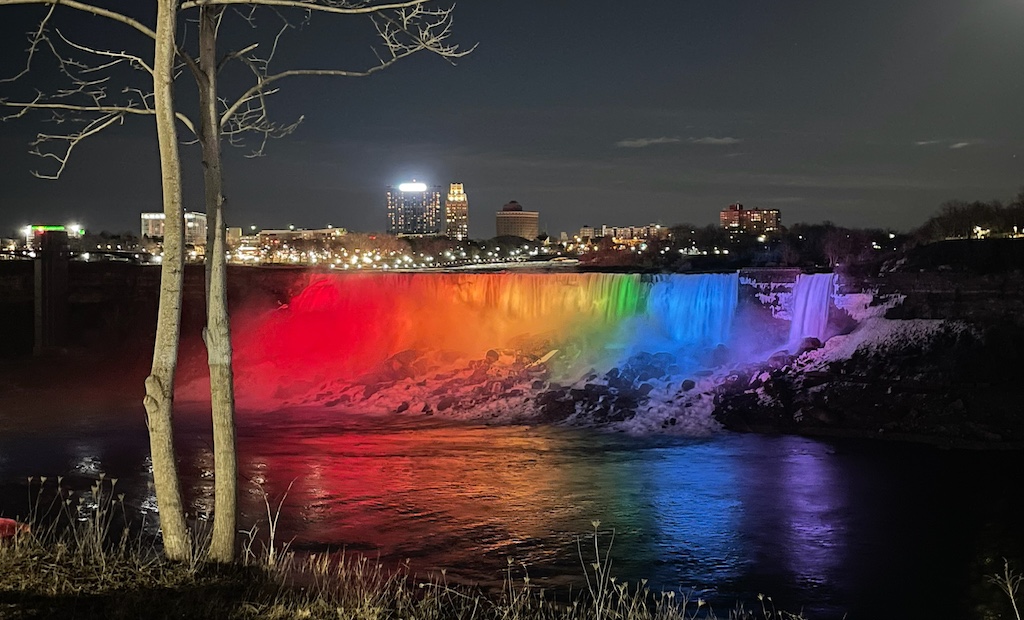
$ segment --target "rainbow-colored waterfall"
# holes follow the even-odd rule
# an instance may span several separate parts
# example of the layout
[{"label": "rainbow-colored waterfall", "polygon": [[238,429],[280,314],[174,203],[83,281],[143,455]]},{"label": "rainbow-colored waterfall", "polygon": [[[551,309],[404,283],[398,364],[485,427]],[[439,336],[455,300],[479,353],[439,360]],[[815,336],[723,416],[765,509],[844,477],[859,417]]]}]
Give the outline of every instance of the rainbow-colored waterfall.
[{"label": "rainbow-colored waterfall", "polygon": [[[503,273],[487,274],[397,273],[393,274],[332,274],[316,277],[286,305],[248,321],[237,321],[234,332],[237,392],[244,403],[265,408],[319,403],[356,410],[399,411],[461,410],[479,412],[499,402],[510,409],[552,408],[551,402],[568,403],[568,390],[590,391],[598,403],[606,389],[621,399],[636,400],[637,390],[678,390],[681,380],[708,374],[696,371],[724,365],[744,348],[737,341],[755,327],[735,325],[740,285],[739,273],[665,275],[574,273]],[[674,391],[668,398],[666,407],[681,407]]]},{"label": "rainbow-colored waterfall", "polygon": [[728,342],[736,306],[738,274],[669,275],[609,274],[500,274],[391,274],[326,276],[312,283],[281,310],[273,313],[258,325],[236,330],[236,351],[240,365],[265,364],[314,370],[322,368],[351,377],[372,368],[383,359],[406,349],[445,351],[457,356],[479,356],[490,349],[527,346],[556,348],[571,343],[590,359],[646,350],[675,352],[713,347]]}]

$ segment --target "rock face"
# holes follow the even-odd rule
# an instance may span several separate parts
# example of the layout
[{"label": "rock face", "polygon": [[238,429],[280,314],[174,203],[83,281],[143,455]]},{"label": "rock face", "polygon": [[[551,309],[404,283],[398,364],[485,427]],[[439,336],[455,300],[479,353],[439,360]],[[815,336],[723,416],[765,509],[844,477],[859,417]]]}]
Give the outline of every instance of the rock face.
[{"label": "rock face", "polygon": [[1004,323],[981,331],[961,323],[938,321],[888,321],[881,319],[867,322],[850,335],[834,338],[823,347],[804,351],[798,356],[773,355],[765,362],[738,368],[716,386],[714,417],[728,429],[742,431],[893,437],[956,445],[1014,445],[1024,441],[1024,417],[1016,400],[1024,330]]}]

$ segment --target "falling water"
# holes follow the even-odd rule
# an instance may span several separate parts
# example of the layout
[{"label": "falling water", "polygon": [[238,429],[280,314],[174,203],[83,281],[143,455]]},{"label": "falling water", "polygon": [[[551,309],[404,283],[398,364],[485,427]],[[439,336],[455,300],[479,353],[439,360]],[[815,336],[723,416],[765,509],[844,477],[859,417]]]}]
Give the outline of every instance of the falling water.
[{"label": "falling water", "polygon": [[236,377],[253,385],[250,394],[272,392],[280,385],[300,387],[328,380],[355,380],[377,371],[384,360],[402,351],[444,354],[446,360],[479,359],[491,349],[518,349],[538,355],[557,350],[554,365],[567,371],[577,366],[610,367],[633,354],[667,352],[677,358],[680,368],[703,364],[709,351],[729,342],[737,305],[739,273],[658,275],[581,273],[567,274],[448,274],[387,274],[326,276],[311,283],[284,308],[260,316],[255,324],[235,330]]},{"label": "falling water", "polygon": [[795,349],[803,338],[812,337],[824,340],[826,333],[829,309],[834,291],[835,273],[824,274],[801,274],[794,285],[792,296],[792,319],[789,337],[789,347]]},{"label": "falling water", "polygon": [[650,293],[647,314],[655,333],[639,333],[634,336],[642,343],[647,339],[664,335],[677,347],[713,348],[717,345],[728,343],[737,304],[738,273],[725,274],[711,274],[659,276],[654,282]]}]

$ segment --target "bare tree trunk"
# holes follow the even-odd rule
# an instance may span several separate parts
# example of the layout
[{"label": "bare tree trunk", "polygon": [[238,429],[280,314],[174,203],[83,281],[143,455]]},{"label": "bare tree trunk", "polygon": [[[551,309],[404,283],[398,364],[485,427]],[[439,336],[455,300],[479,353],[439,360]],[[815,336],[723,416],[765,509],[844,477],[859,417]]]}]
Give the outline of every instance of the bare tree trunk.
[{"label": "bare tree trunk", "polygon": [[151,373],[145,382],[146,392],[144,403],[147,412],[154,480],[166,556],[172,560],[185,560],[189,558],[191,547],[183,511],[173,441],[173,392],[179,340],[183,277],[183,215],[180,166],[173,96],[173,76],[175,52],[176,19],[178,0],[158,0],[154,64],[154,105],[156,114],[165,219],[164,247],[156,338]]},{"label": "bare tree trunk", "polygon": [[226,226],[223,212],[224,202],[220,136],[221,132],[218,112],[216,43],[217,29],[223,7],[205,7],[200,8],[200,98],[201,120],[200,141],[202,146],[206,205],[208,217],[206,260],[207,325],[203,333],[208,355],[211,389],[215,478],[215,505],[213,533],[210,550],[210,559],[216,562],[230,562],[234,559],[237,503],[237,463],[235,434],[232,353],[229,316],[227,307]]}]

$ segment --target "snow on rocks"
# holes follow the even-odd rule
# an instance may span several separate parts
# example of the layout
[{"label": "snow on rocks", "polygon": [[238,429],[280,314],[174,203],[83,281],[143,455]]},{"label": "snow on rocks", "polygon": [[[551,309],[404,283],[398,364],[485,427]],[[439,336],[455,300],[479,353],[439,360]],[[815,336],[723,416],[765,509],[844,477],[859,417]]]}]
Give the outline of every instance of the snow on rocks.
[{"label": "snow on rocks", "polygon": [[953,335],[964,333],[972,329],[965,323],[935,319],[890,320],[879,317],[874,317],[862,322],[851,334],[835,336],[827,340],[821,348],[803,353],[796,361],[796,368],[802,371],[824,370],[829,363],[851,359],[856,354],[867,356],[877,356],[884,355],[892,350],[917,346],[928,342],[945,333]]},{"label": "snow on rocks", "polygon": [[832,299],[836,307],[846,312],[854,321],[861,322],[871,319],[884,317],[887,311],[900,305],[906,300],[906,295],[898,294],[880,295],[877,290],[863,292],[834,295]]},{"label": "snow on rocks", "polygon": [[502,424],[547,423],[608,428],[636,434],[665,433],[700,437],[721,429],[712,417],[714,379],[709,371],[702,377],[684,377],[672,354],[639,352],[605,373],[590,369],[566,381],[564,370],[557,375],[553,367],[559,362],[560,351],[535,352],[499,348],[487,350],[481,358],[468,360],[441,352],[408,350],[395,354],[355,381],[329,380],[311,384],[307,383],[278,394],[284,398],[276,404],[282,407],[316,406],[366,414],[435,415],[450,419]]}]

